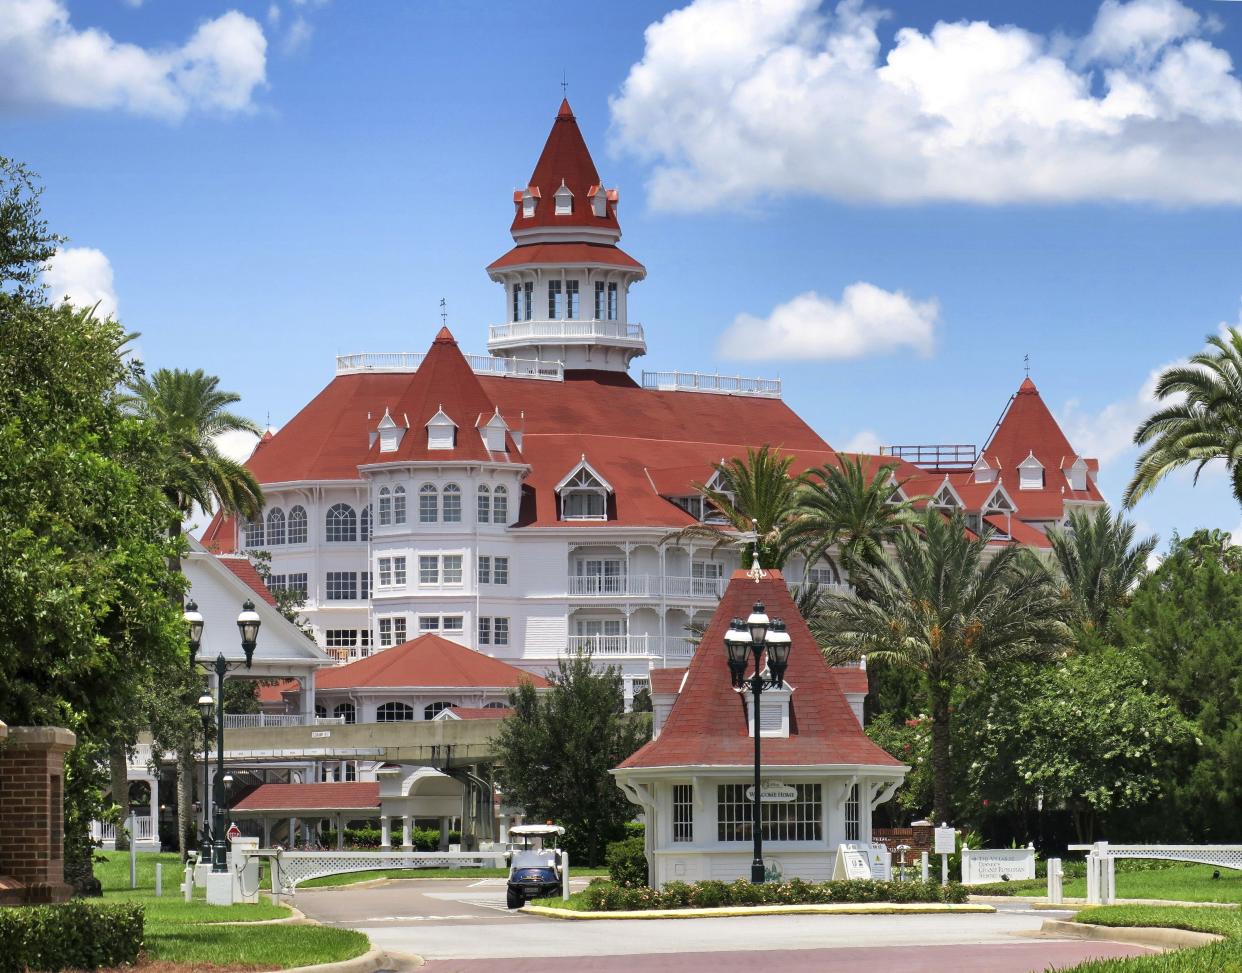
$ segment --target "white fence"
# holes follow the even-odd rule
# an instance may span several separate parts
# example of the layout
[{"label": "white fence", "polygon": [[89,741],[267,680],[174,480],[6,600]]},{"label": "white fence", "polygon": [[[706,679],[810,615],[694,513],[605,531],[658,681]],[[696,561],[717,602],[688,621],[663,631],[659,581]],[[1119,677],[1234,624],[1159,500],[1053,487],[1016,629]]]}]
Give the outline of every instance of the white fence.
[{"label": "white fence", "polygon": [[283,894],[293,894],[299,884],[317,878],[338,874],[397,869],[483,867],[488,864],[494,867],[504,867],[507,852],[409,852],[389,851],[293,852],[276,849],[260,849],[247,854],[269,858],[272,870],[272,889]]},{"label": "white fence", "polygon": [[569,596],[601,596],[651,598],[667,597],[709,601],[719,601],[727,581],[722,578],[713,578],[624,574],[620,575],[569,575],[567,586]]},{"label": "white fence", "polygon": [[[132,819],[132,830],[131,839],[139,843],[156,841],[157,831],[154,820],[150,815],[135,815]],[[116,836],[116,826],[110,823],[95,821],[90,823],[90,836],[94,840],[106,843],[114,843]],[[127,818],[124,830],[131,830],[130,822]]]},{"label": "white fence", "polygon": [[344,725],[344,717],[321,717],[303,714],[229,714],[225,713],[225,729],[303,726],[328,725]]},{"label": "white fence", "polygon": [[602,338],[616,338],[640,342],[644,340],[644,332],[641,324],[611,320],[581,319],[532,320],[492,325],[489,329],[489,343],[532,338],[549,339]]},{"label": "white fence", "polygon": [[597,657],[641,657],[657,659],[686,661],[694,655],[694,644],[684,638],[663,638],[657,635],[577,635],[567,637],[567,648],[570,653],[587,653]]},{"label": "white fence", "polygon": [[1091,845],[1070,845],[1068,850],[1087,851],[1087,900],[1089,904],[1108,904],[1115,901],[1115,861],[1119,859],[1148,859],[1178,861],[1210,865],[1242,871],[1242,845],[1210,845],[1188,846],[1156,845],[1112,845],[1107,842],[1097,842]]},{"label": "white fence", "polygon": [[[504,358],[487,355],[468,354],[464,356],[475,374],[563,381],[563,363],[513,358]],[[347,374],[372,371],[379,372],[416,372],[425,357],[425,353],[399,352],[382,353],[359,353],[336,356],[336,374]]]},{"label": "white fence", "polygon": [[713,373],[673,371],[642,371],[642,384],[645,389],[689,391],[777,398],[781,397],[781,380],[738,376],[730,376]]}]

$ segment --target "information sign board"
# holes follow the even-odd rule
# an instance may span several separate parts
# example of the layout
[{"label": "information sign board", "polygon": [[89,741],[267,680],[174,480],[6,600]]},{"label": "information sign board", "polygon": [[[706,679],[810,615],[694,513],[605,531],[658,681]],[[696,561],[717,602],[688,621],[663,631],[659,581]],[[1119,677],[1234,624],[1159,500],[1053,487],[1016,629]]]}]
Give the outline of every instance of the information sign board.
[{"label": "information sign board", "polygon": [[833,874],[833,880],[852,879],[873,879],[868,850],[864,847],[852,846],[848,844],[840,844],[838,848]]},{"label": "information sign board", "polygon": [[[762,781],[760,793],[760,801],[766,803],[783,803],[795,800],[797,793],[796,788],[778,781]],[[754,801],[754,786],[752,785],[746,788],[745,795],[747,801]]]},{"label": "information sign board", "polygon": [[869,864],[872,878],[882,881],[892,881],[891,854],[883,844],[874,843],[869,846]]},{"label": "information sign board", "polygon": [[937,827],[934,832],[934,854],[953,855],[956,850],[956,832],[954,828],[950,827]]}]

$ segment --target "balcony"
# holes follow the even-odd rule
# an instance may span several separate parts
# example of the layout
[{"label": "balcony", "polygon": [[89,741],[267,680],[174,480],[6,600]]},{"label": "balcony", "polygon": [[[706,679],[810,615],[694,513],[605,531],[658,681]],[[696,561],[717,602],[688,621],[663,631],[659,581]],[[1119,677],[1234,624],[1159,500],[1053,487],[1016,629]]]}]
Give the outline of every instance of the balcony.
[{"label": "balcony", "polygon": [[332,725],[344,725],[344,717],[324,717],[302,714],[226,714],[224,718],[225,729],[245,729],[269,727],[286,727]]},{"label": "balcony", "polygon": [[781,380],[738,376],[730,376],[711,373],[674,371],[642,371],[642,387],[649,389],[667,391],[689,391],[719,394],[774,398],[781,398]]},{"label": "balcony", "polygon": [[645,350],[644,330],[640,324],[611,320],[589,319],[566,319],[562,320],[526,320],[493,325],[489,329],[488,350],[529,344],[535,342],[554,344],[588,344],[604,339],[612,343]]},{"label": "balcony", "polygon": [[596,658],[644,658],[650,660],[658,660],[663,664],[685,664],[693,656],[694,646],[688,639],[676,637],[662,637],[658,635],[572,635],[567,638],[567,652],[571,654],[586,653]]},{"label": "balcony", "polygon": [[726,583],[724,578],[708,578],[644,575],[570,575],[567,582],[567,590],[570,598],[603,598],[687,600],[712,602],[718,601],[723,593]]},{"label": "balcony", "polygon": [[[548,362],[531,359],[499,358],[489,355],[466,354],[465,358],[474,372],[481,375],[563,381],[563,365],[559,362]],[[390,353],[360,353],[336,356],[336,375],[371,372],[400,373],[416,372],[425,357],[425,353],[394,352]]]}]

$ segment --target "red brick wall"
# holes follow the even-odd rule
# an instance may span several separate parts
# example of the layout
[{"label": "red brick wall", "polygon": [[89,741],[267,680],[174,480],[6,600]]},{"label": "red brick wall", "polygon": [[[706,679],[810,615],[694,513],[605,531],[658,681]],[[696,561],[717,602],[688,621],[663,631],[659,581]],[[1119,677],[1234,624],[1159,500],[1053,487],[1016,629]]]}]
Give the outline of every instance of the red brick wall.
[{"label": "red brick wall", "polygon": [[64,755],[74,742],[73,734],[59,728],[10,728],[8,738],[0,743],[0,874],[16,881],[24,887],[23,901],[58,901],[68,898],[70,890],[64,881],[63,844],[63,789]]},{"label": "red brick wall", "polygon": [[907,861],[917,861],[921,852],[926,851],[930,853],[934,843],[934,827],[929,826],[922,827],[879,829],[873,827],[872,838],[874,842],[883,844],[894,854],[894,861],[897,860],[896,846],[903,844],[911,846],[911,850],[907,854]]}]

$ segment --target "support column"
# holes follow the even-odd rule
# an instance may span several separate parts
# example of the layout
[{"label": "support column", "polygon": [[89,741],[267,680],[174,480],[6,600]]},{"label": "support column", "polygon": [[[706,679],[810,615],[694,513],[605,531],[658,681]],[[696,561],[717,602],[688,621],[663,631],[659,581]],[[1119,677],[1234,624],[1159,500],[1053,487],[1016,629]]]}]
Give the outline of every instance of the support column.
[{"label": "support column", "polygon": [[262,820],[263,838],[263,845],[266,849],[271,847],[271,832],[272,822],[270,818],[265,816]]},{"label": "support column", "polygon": [[160,805],[159,796],[159,776],[157,771],[150,781],[149,809],[152,832],[151,838],[158,850],[159,844],[159,830],[160,818],[159,809]]},{"label": "support column", "polygon": [[297,825],[296,818],[290,817],[287,823],[287,842],[290,850],[297,844],[297,833],[296,829]]},{"label": "support column", "polygon": [[335,818],[336,830],[336,847],[338,851],[343,850],[344,842],[344,832],[346,823],[342,815],[338,814]]},{"label": "support column", "polygon": [[402,816],[402,842],[401,851],[413,851],[411,836],[411,828],[412,820],[410,816]]},{"label": "support column", "polygon": [[391,823],[390,818],[386,815],[381,815],[380,821],[381,829],[381,850],[391,850]]},{"label": "support column", "polygon": [[451,819],[443,815],[440,819],[440,828],[439,851],[447,851],[449,847],[449,834],[451,827]]}]

